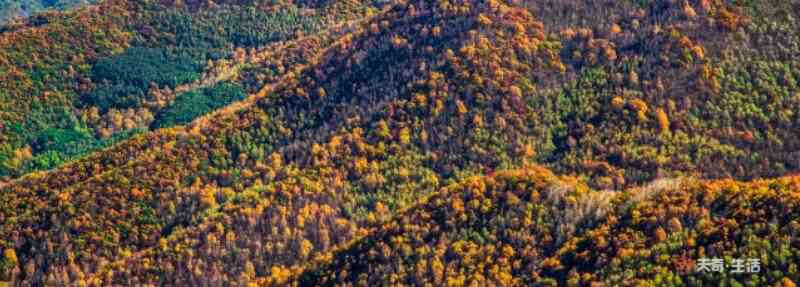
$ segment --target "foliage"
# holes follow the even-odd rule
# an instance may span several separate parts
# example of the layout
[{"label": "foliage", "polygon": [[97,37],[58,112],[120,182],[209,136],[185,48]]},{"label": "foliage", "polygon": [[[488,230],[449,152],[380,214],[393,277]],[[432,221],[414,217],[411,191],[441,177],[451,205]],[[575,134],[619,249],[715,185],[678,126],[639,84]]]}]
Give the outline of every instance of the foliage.
[{"label": "foliage", "polygon": [[113,83],[137,87],[143,90],[153,83],[159,86],[167,86],[174,87],[179,84],[194,81],[198,77],[194,71],[196,67],[191,60],[183,57],[173,57],[166,55],[162,49],[131,47],[123,53],[109,58],[99,60],[92,68],[92,79],[96,82],[108,81]]},{"label": "foliage", "polygon": [[174,53],[186,55],[200,60],[221,58],[231,53],[230,47],[259,47],[273,42],[291,39],[295,33],[305,33],[314,32],[320,29],[323,21],[318,13],[304,14],[296,7],[277,8],[273,10],[265,10],[252,6],[220,5],[193,11],[191,7],[183,7],[172,9],[163,9],[156,11],[144,20],[140,41],[146,45],[158,44],[176,48]]},{"label": "foliage", "polygon": [[58,10],[68,9],[96,2],[93,0],[2,0],[0,3],[0,24],[2,24],[17,17],[23,17],[32,15],[51,9],[60,9]]},{"label": "foliage", "polygon": [[191,58],[168,56],[162,49],[131,47],[122,54],[100,60],[92,67],[91,76],[93,81],[100,85],[82,98],[82,106],[95,106],[104,111],[113,108],[123,109],[137,106],[143,101],[146,93],[151,85],[164,86],[173,88],[180,84],[191,82],[198,79],[197,66]]},{"label": "foliage", "polygon": [[[139,134],[47,172],[30,173],[0,186],[0,249],[14,251],[14,259],[0,264],[0,278],[21,285],[391,285],[497,285],[586,286],[715,284],[792,285],[796,278],[797,178],[786,175],[798,169],[797,58],[796,6],[714,1],[399,1],[391,3],[352,1],[299,1],[298,6],[270,1],[107,1],[96,14],[73,14],[108,24],[93,32],[119,30],[125,45],[105,46],[86,60],[73,51],[55,57],[69,63],[52,66],[24,61],[25,47],[0,56],[3,71],[17,71],[2,82],[15,96],[3,98],[13,112],[3,113],[4,127],[15,135],[0,145],[0,158],[6,170],[19,171],[28,164],[48,161],[96,139],[137,126],[165,127]],[[130,74],[120,69],[104,75],[102,66],[141,51],[160,51],[150,56],[207,62],[197,80],[178,84],[170,73]],[[703,256],[735,257],[758,256],[771,272],[749,276],[677,272]],[[103,111],[92,105],[76,109],[73,104],[102,85],[129,85],[142,88],[128,107],[123,96],[94,105],[122,102]],[[24,102],[22,95],[29,90],[55,102]],[[54,16],[42,29],[57,29],[59,16]],[[264,34],[243,36],[235,25]],[[21,115],[31,110],[40,112],[28,123]]]},{"label": "foliage", "polygon": [[[0,150],[0,176],[13,178],[27,173],[17,165],[10,165],[14,151],[34,144],[32,136],[46,129],[71,129],[79,126],[91,129],[90,133],[102,138],[129,128],[149,127],[153,118],[146,115],[156,114],[171,101],[175,94],[217,82],[233,76],[243,65],[243,59],[232,59],[235,45],[252,49],[280,41],[287,41],[318,30],[327,19],[344,20],[336,17],[328,18],[327,14],[340,12],[322,6],[319,11],[301,10],[295,6],[271,1],[246,1],[208,5],[201,3],[163,3],[112,0],[62,13],[48,12],[2,26],[0,81],[3,87],[0,96],[4,112],[0,114],[0,143],[9,146]],[[214,65],[213,71],[200,74],[202,65]],[[119,121],[117,114],[127,115]],[[131,116],[130,109],[137,115]]]},{"label": "foliage", "polygon": [[[71,106],[76,77],[87,76],[88,71],[83,64],[123,48],[127,45],[130,35],[119,28],[117,14],[119,9],[100,9],[91,15],[87,13],[57,14],[40,16],[47,19],[47,25],[34,26],[27,29],[9,27],[0,34],[0,82],[0,104],[3,108],[0,118],[0,144],[9,146],[1,153],[0,158],[9,158],[5,151],[23,149],[34,140],[32,136],[48,128],[69,128],[77,125]],[[17,176],[23,173],[15,169],[0,169],[0,176],[12,175]],[[2,166],[9,166],[3,162]]]},{"label": "foliage", "polygon": [[[795,213],[798,208],[794,201],[798,191],[798,177],[742,183],[730,180],[714,181],[686,180],[634,189],[619,193],[589,191],[583,186],[560,182],[540,169],[503,171],[491,177],[470,178],[442,190],[366,237],[341,250],[323,256],[303,272],[290,274],[286,280],[294,280],[301,285],[447,284],[466,285],[536,286],[645,285],[675,286],[690,285],[703,286],[720,282],[756,286],[792,283],[800,280],[795,270],[799,254],[792,234],[797,226],[796,217],[783,218],[783,212]],[[579,225],[576,233],[561,244],[555,239],[563,229],[555,228],[562,216],[580,208],[583,202],[596,202],[601,197],[609,198],[602,213],[592,213],[595,219],[590,224]],[[701,258],[723,258],[728,266],[734,259],[757,258],[762,269],[772,271],[753,274],[732,274],[728,272],[695,272]],[[277,283],[271,277],[259,283]]]},{"label": "foliage", "polygon": [[112,108],[128,108],[137,106],[142,102],[145,96],[141,88],[122,84],[101,84],[90,93],[82,97],[81,101],[83,105],[90,106],[95,106],[104,111],[106,111]]},{"label": "foliage", "polygon": [[153,128],[159,128],[188,123],[194,119],[231,103],[245,98],[245,93],[241,86],[228,83],[221,83],[212,87],[200,89],[183,94],[177,96],[175,100],[158,115],[152,125]]},{"label": "foliage", "polygon": [[[144,131],[140,129],[132,129],[117,133],[106,139],[97,139],[86,133],[88,131],[60,130],[55,132],[59,134],[56,138],[50,138],[53,136],[52,131],[47,131],[51,134],[39,138],[46,140],[44,141],[51,144],[39,146],[40,150],[23,164],[22,171],[29,172],[40,170],[49,170],[85,156],[91,153],[108,147]],[[64,139],[64,137],[70,137],[70,139]]]},{"label": "foliage", "polygon": [[34,148],[35,151],[43,151],[59,149],[63,149],[69,144],[91,138],[89,134],[74,130],[58,129],[52,129],[52,128],[42,132],[38,135],[36,137]]}]

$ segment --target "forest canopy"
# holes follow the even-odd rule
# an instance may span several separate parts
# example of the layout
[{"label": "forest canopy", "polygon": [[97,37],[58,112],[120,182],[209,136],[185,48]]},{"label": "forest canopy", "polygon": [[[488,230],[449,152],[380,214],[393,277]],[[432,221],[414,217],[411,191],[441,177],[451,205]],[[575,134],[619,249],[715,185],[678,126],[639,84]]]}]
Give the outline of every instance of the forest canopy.
[{"label": "forest canopy", "polygon": [[192,58],[168,55],[164,49],[132,47],[127,49],[124,53],[100,60],[91,68],[91,79],[98,85],[93,91],[82,97],[81,106],[95,106],[106,112],[110,108],[124,109],[137,106],[141,104],[151,85],[174,88],[178,85],[195,81],[200,77],[199,70],[200,66]]},{"label": "forest canopy", "polygon": [[228,83],[220,83],[211,87],[188,92],[177,96],[174,101],[157,115],[152,125],[153,128],[167,127],[179,124],[185,124],[190,122],[196,118],[236,101],[243,100],[246,96],[244,89],[239,85]]},{"label": "forest canopy", "polygon": [[[0,33],[0,286],[385,286],[795,286],[800,280],[800,177],[800,19],[800,5],[796,1],[428,0],[367,1],[353,0],[124,1],[105,0],[93,5],[11,21]],[[732,272],[742,261],[749,264],[745,272]],[[717,271],[701,269],[713,260]]]}]

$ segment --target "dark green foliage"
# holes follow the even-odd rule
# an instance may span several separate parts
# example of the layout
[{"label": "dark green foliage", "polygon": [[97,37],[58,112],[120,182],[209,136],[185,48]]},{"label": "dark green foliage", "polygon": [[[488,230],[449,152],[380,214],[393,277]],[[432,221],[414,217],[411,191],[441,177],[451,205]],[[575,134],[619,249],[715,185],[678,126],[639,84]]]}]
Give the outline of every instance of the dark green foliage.
[{"label": "dark green foliage", "polygon": [[0,175],[11,175],[24,174],[35,171],[53,169],[63,164],[83,157],[95,151],[103,149],[144,131],[140,129],[133,129],[120,132],[106,139],[98,139],[91,135],[87,129],[69,129],[50,128],[32,136],[32,157],[18,160],[13,164],[8,164],[15,159],[15,151],[7,145],[0,147],[0,168]]},{"label": "dark green foliage", "polygon": [[116,84],[102,84],[94,88],[96,89],[82,98],[85,105],[95,106],[104,111],[110,108],[126,108],[133,107],[141,103],[144,98],[144,91],[138,87]]},{"label": "dark green foliage", "polygon": [[142,132],[142,129],[133,129],[120,132],[106,139],[98,139],[88,134],[86,130],[50,129],[40,134],[38,142],[44,143],[37,152],[35,156],[24,163],[22,168],[25,173],[34,171],[51,169],[59,166],[67,162],[72,161],[87,155],[92,152],[103,149],[133,136]]},{"label": "dark green foliage", "polygon": [[99,84],[96,88],[82,98],[82,104],[86,106],[96,106],[102,110],[110,108],[126,108],[133,107],[141,103],[151,84],[161,87],[165,86],[174,87],[180,84],[190,82],[199,78],[198,70],[199,66],[192,59],[185,57],[168,55],[163,49],[135,47],[128,49],[122,54],[100,60],[94,66],[91,72],[92,80]]},{"label": "dark green foliage", "polygon": [[169,56],[163,49],[136,47],[128,48],[123,54],[99,60],[92,69],[92,79],[97,82],[107,81],[126,85],[139,87],[143,89],[147,88],[150,83],[155,83],[161,86],[174,86],[196,79],[198,65],[188,57]]},{"label": "dark green foliage", "polygon": [[222,5],[214,7],[209,7],[194,13],[187,11],[189,9],[169,9],[155,13],[149,20],[150,32],[142,33],[141,43],[150,44],[155,43],[179,48],[173,52],[191,56],[197,59],[214,59],[222,57],[230,53],[229,46],[242,47],[258,47],[276,41],[290,39],[298,30],[305,33],[317,31],[321,27],[323,19],[316,15],[302,16],[297,8],[284,8],[278,11],[265,11],[252,7]]},{"label": "dark green foliage", "polygon": [[91,135],[85,132],[72,129],[65,129],[49,128],[37,135],[34,146],[33,147],[34,151],[39,152],[51,150],[63,150],[68,146],[76,142],[87,140],[91,138]]},{"label": "dark green foliage", "polygon": [[232,102],[243,99],[246,96],[243,88],[239,85],[227,83],[222,83],[215,86],[185,93],[178,96],[173,103],[162,111],[156,118],[152,126],[154,128],[159,128],[188,123],[194,119],[216,109],[224,106]]}]

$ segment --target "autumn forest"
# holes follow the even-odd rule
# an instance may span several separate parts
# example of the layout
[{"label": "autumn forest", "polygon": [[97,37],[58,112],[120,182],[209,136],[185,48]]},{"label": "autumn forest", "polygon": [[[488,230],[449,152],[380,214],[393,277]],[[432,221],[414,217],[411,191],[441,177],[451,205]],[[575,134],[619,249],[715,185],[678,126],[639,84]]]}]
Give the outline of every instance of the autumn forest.
[{"label": "autumn forest", "polygon": [[770,286],[795,287],[800,279],[800,0],[190,0],[0,1],[0,286]]}]

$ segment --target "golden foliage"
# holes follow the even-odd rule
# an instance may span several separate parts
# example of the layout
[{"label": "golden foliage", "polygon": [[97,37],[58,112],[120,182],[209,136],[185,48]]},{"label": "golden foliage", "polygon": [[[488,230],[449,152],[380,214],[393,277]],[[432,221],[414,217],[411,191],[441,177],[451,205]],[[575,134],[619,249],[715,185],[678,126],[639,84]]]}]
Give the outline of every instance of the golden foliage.
[{"label": "golden foliage", "polygon": [[6,261],[10,264],[15,265],[18,263],[18,258],[14,249],[10,248],[6,248],[4,251],[4,257]]},{"label": "golden foliage", "polygon": [[656,108],[656,118],[658,122],[660,131],[663,133],[671,131],[670,130],[670,122],[667,113],[662,108],[658,108],[657,110]]}]

